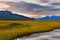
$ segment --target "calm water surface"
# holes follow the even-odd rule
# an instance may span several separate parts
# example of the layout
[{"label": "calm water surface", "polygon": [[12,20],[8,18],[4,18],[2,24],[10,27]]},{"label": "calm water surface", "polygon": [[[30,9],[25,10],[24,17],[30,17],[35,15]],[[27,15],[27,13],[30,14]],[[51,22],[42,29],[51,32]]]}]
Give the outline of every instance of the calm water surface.
[{"label": "calm water surface", "polygon": [[19,38],[13,39],[16,40],[60,40],[60,29],[57,29],[49,32],[41,33],[33,34],[28,37]]}]

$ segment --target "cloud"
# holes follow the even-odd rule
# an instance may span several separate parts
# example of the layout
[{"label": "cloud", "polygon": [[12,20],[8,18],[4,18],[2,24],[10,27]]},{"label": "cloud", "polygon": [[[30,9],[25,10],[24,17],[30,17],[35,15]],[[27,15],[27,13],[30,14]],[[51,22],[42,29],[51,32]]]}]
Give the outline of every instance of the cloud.
[{"label": "cloud", "polygon": [[41,0],[41,2],[42,2],[46,3],[50,1],[48,0]]},{"label": "cloud", "polygon": [[53,5],[60,6],[60,2],[56,2],[58,3],[51,3],[51,5]]},{"label": "cloud", "polygon": [[53,15],[60,15],[59,11],[60,13],[60,9],[55,8],[57,7],[49,6],[43,6],[38,4],[30,3],[22,1],[18,2],[14,2],[14,4],[12,1],[11,5],[12,3],[14,7],[10,10],[13,10],[19,12],[23,14],[29,15],[27,16],[30,17],[44,17],[48,15],[48,16]]},{"label": "cloud", "polygon": [[21,0],[0,0],[0,1],[7,2],[19,2]]},{"label": "cloud", "polygon": [[51,0],[37,0],[35,1],[42,3],[40,2],[46,3],[50,1]]},{"label": "cloud", "polygon": [[[36,0],[33,2],[33,0],[29,1],[28,0],[23,0],[21,1],[19,0],[19,2],[13,2],[13,1],[11,2],[11,1],[10,2],[7,2],[6,1],[2,3],[7,3],[8,5],[11,5],[12,8],[9,8],[5,10],[9,10],[17,14],[21,15],[28,16],[28,17],[34,17],[34,18],[37,18],[38,17],[42,18],[42,17],[45,17],[45,16],[50,16],[51,14],[52,16],[55,15],[55,16],[60,16],[60,5],[59,5],[59,1],[55,0],[55,1],[52,1],[52,0],[40,0],[40,3],[39,2],[36,2],[39,1],[39,0],[36,1]],[[31,1],[32,1],[32,2]],[[56,2],[57,1],[57,2]],[[58,5],[57,4],[58,4]]]},{"label": "cloud", "polygon": [[46,8],[50,8],[49,7],[45,7],[37,4],[31,3],[29,3],[21,1],[22,2],[16,3],[11,3],[15,6],[14,7],[15,10],[24,11],[33,11],[34,9],[38,10]]},{"label": "cloud", "polygon": [[5,4],[0,4],[0,8],[6,8],[10,6]]}]

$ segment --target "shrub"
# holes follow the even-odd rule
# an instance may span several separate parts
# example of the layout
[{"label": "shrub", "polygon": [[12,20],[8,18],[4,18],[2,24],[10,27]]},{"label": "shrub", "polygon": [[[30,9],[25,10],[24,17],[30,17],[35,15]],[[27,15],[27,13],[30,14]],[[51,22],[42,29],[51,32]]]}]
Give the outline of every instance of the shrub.
[{"label": "shrub", "polygon": [[14,28],[23,27],[24,25],[20,23],[12,23],[10,24],[9,24],[11,28]]}]

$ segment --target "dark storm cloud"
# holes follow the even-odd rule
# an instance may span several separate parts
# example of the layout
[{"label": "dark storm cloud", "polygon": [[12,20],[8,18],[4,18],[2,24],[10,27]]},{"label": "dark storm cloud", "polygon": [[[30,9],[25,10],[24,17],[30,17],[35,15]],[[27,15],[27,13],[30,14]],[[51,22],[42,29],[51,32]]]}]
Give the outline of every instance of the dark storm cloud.
[{"label": "dark storm cloud", "polygon": [[24,2],[25,1],[23,1],[16,3],[11,3],[15,6],[13,8],[14,10],[23,11],[34,11],[34,9],[37,11],[41,11],[39,12],[44,11],[49,11],[47,10],[52,11],[59,11],[60,9],[55,9],[51,6],[42,6],[37,4]]},{"label": "dark storm cloud", "polygon": [[53,5],[60,6],[60,2],[56,2],[58,3],[53,3],[50,5]]},{"label": "dark storm cloud", "polygon": [[48,0],[41,0],[41,2],[42,2],[46,3],[50,1]]}]

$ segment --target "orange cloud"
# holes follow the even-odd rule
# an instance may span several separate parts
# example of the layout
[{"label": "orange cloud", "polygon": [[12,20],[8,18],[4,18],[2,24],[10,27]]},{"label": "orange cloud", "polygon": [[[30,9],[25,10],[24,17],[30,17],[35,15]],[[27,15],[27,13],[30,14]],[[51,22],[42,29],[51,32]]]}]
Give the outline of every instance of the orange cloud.
[{"label": "orange cloud", "polygon": [[13,8],[13,5],[7,2],[0,2],[1,5],[9,6],[6,8],[0,8],[0,9],[5,10],[5,9],[9,9]]}]

